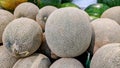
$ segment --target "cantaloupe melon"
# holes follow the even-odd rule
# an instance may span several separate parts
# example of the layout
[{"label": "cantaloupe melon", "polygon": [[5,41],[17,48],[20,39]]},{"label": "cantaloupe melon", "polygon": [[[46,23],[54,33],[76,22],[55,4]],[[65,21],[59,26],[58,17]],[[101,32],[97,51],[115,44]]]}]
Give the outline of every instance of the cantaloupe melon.
[{"label": "cantaloupe melon", "polygon": [[42,54],[39,54],[38,56],[33,63],[31,67],[32,68],[49,68],[51,64],[50,60],[49,59],[49,58]]},{"label": "cantaloupe melon", "polygon": [[97,50],[93,57],[91,61],[90,68],[120,68],[120,43],[109,43],[111,44],[107,44],[103,46],[99,49]]},{"label": "cantaloupe melon", "polygon": [[90,20],[88,14],[84,11],[77,8],[69,7],[67,8],[62,8],[54,11],[48,18],[46,23],[45,32],[46,39],[49,47],[52,51],[54,53],[58,56],[61,57],[73,57],[81,55],[81,54],[87,50],[90,44],[92,33],[92,29],[90,24]]},{"label": "cantaloupe melon", "polygon": [[28,57],[19,59],[15,64],[13,67],[14,68],[31,68],[32,65],[35,60],[38,56],[40,54],[36,53]]},{"label": "cantaloupe melon", "polygon": [[20,19],[16,19],[11,22],[7,26],[5,29],[5,31],[3,33],[3,42],[4,46],[6,46],[9,51],[13,53],[14,56],[19,57],[25,57],[35,52],[40,46],[42,42],[42,29],[39,25],[38,23],[31,19],[27,18],[18,18]]},{"label": "cantaloupe melon", "polygon": [[120,16],[120,6],[116,6],[111,8],[110,8],[105,11],[101,16],[101,18],[109,18],[115,20],[119,25],[120,23],[120,18],[119,20]]},{"label": "cantaloupe melon", "polygon": [[38,13],[36,17],[36,21],[39,23],[43,30],[44,32],[45,28],[45,25],[46,21],[49,16],[53,11],[57,10],[57,8],[53,6],[46,6],[42,8],[41,8]]},{"label": "cantaloupe melon", "polygon": [[0,68],[12,68],[15,63],[17,62],[18,58],[12,56],[10,52],[3,46],[0,46]]},{"label": "cantaloupe melon", "polygon": [[73,58],[62,58],[58,60],[53,63],[50,67],[51,68],[84,68],[82,64],[77,60]]},{"label": "cantaloupe melon", "polygon": [[39,8],[35,5],[34,4],[29,2],[24,2],[26,3],[22,3],[15,8],[14,13],[15,18],[26,17],[30,18],[35,20],[36,18],[37,13],[38,15]]},{"label": "cantaloupe melon", "polygon": [[102,19],[97,19],[91,22],[92,25],[94,29],[95,33],[95,41],[94,52],[99,48],[104,45],[108,43],[111,43],[120,42],[120,37],[119,39],[120,35],[119,32],[120,34],[120,27],[118,23],[117,23],[113,20],[106,18],[100,18]]},{"label": "cantaloupe melon", "polygon": [[34,53],[34,54],[28,57],[22,58],[17,61],[13,67],[14,68],[49,68],[49,67],[51,63],[49,59],[49,57],[48,59],[45,55],[37,53]]},{"label": "cantaloupe melon", "polygon": [[5,28],[9,23],[10,22],[14,19],[14,18],[13,14],[8,11],[1,9],[0,10],[0,43],[2,43],[2,35]]}]

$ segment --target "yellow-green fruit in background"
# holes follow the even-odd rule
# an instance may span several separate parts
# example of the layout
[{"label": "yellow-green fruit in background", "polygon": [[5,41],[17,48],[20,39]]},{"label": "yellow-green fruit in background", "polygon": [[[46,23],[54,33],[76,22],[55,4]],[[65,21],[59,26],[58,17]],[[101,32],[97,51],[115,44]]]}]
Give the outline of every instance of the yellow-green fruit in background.
[{"label": "yellow-green fruit in background", "polygon": [[29,1],[27,0],[0,0],[0,3],[1,7],[2,7],[8,10],[15,10],[13,9],[17,8],[15,7],[21,3]]}]

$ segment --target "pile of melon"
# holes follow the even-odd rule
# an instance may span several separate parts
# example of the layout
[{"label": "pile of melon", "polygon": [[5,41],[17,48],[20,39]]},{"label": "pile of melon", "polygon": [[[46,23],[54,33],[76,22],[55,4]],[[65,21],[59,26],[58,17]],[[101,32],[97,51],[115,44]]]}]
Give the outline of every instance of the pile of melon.
[{"label": "pile of melon", "polygon": [[[46,6],[40,9],[35,5],[35,4],[27,2],[23,2],[25,3],[22,3],[16,7],[13,13],[3,9],[0,9],[0,46],[0,68],[120,68],[120,60],[119,62],[120,56],[119,52],[120,50],[120,27],[119,23],[120,19],[118,19],[120,14],[119,12],[120,7],[115,7],[111,8],[104,12],[100,19],[96,19],[91,21],[89,16],[85,11],[78,8],[70,7],[61,8],[57,8],[53,6]],[[115,13],[113,14],[115,15],[111,14],[110,13]],[[113,9],[114,11],[111,10]]]}]

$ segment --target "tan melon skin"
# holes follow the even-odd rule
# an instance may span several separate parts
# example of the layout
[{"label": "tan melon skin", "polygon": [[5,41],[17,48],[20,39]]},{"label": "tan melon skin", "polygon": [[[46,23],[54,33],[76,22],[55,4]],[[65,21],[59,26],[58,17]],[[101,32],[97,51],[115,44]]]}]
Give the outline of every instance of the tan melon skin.
[{"label": "tan melon skin", "polygon": [[97,50],[93,57],[91,61],[90,68],[120,68],[120,60],[119,62],[120,58],[120,43],[111,43],[104,45],[104,46]]},{"label": "tan melon skin", "polygon": [[19,59],[15,64],[13,67],[14,68],[49,68],[49,67],[51,63],[49,59],[50,58],[48,58],[44,55],[42,54],[36,53],[28,57]]},{"label": "tan melon skin", "polygon": [[73,58],[62,58],[60,59],[55,61],[50,67],[51,68],[84,68],[82,64],[77,60]]},{"label": "tan melon skin", "polygon": [[3,46],[0,46],[0,68],[12,68],[15,63],[17,62],[18,58],[13,57],[9,51]]},{"label": "tan melon skin", "polygon": [[43,33],[43,41],[38,51],[43,54],[44,54],[52,59],[58,59],[59,57],[52,52],[48,46],[47,42],[46,41],[45,33]]},{"label": "tan melon skin", "polygon": [[92,29],[90,24],[90,20],[88,14],[82,10],[81,10],[77,8],[74,8],[71,7],[67,8],[62,8],[55,11],[48,17],[46,24],[45,30],[45,34],[48,45],[54,54],[55,53],[57,56],[62,57],[73,57],[81,55],[81,54],[87,50],[90,44],[92,33]]},{"label": "tan melon skin", "polygon": [[49,16],[53,11],[57,10],[57,8],[53,6],[46,6],[42,8],[41,8],[38,13],[36,17],[36,21],[39,23],[43,30],[44,32],[45,28],[45,25],[46,21]]},{"label": "tan melon skin", "polygon": [[101,16],[101,18],[109,18],[115,20],[119,25],[120,23],[120,6],[117,6],[110,8],[105,11]]},{"label": "tan melon skin", "polygon": [[10,23],[6,28],[3,34],[3,43],[5,47],[6,45],[6,47],[9,51],[13,53],[14,56],[19,57],[25,57],[30,55],[34,53],[40,46],[42,42],[42,29],[39,25],[38,23],[31,19],[27,18],[18,18],[20,19],[16,19],[11,22]]},{"label": "tan melon skin", "polygon": [[95,33],[95,40],[94,53],[98,50],[96,49],[98,49],[104,45],[110,43],[115,43],[120,42],[120,27],[118,23],[117,23],[113,20],[106,18],[100,18],[102,19],[97,19],[91,22],[92,25],[94,29]]},{"label": "tan melon skin", "polygon": [[39,8],[34,4],[29,2],[26,2],[22,3],[15,8],[14,13],[15,18],[25,17],[30,18],[35,20],[36,18],[37,13],[38,15]]},{"label": "tan melon skin", "polygon": [[36,55],[36,53],[28,57],[19,59],[15,64],[13,67],[14,68],[31,68],[32,65],[35,60],[39,54],[37,53]]},{"label": "tan melon skin", "polygon": [[14,19],[14,18],[13,14],[8,11],[1,9],[0,10],[0,43],[2,43],[2,35],[5,28],[9,23],[10,22]]},{"label": "tan melon skin", "polygon": [[39,55],[35,60],[31,67],[32,68],[49,68],[51,64],[50,60],[49,59],[49,58],[42,54],[39,54]]}]

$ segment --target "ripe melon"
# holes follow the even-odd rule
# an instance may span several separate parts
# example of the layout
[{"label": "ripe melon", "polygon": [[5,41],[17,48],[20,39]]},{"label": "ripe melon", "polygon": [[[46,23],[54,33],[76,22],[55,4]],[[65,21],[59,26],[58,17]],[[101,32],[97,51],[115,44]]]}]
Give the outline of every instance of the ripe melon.
[{"label": "ripe melon", "polygon": [[42,54],[36,53],[28,57],[22,58],[17,61],[13,67],[14,68],[49,68],[49,67],[51,63],[49,59],[50,58],[48,58],[44,55]]},{"label": "ripe melon", "polygon": [[14,19],[14,18],[13,14],[8,11],[1,9],[0,10],[0,43],[2,43],[2,35],[5,28],[9,23],[10,22]]},{"label": "ripe melon", "polygon": [[119,20],[120,16],[120,6],[116,6],[111,8],[110,8],[105,11],[101,16],[101,18],[109,18],[115,20],[119,25],[120,23],[120,18]]},{"label": "ripe melon", "polygon": [[104,45],[108,43],[113,43],[120,42],[120,37],[119,39],[120,35],[119,32],[120,34],[120,25],[116,22],[113,20],[106,18],[99,18],[101,19],[97,19],[91,22],[92,25],[94,29],[95,33],[95,41],[94,52],[99,48]]},{"label": "ripe melon", "polygon": [[84,68],[82,64],[77,60],[73,58],[62,58],[58,60],[53,63],[50,67],[51,68]]},{"label": "ripe melon", "polygon": [[19,57],[25,57],[33,53],[40,47],[42,40],[42,29],[39,25],[38,23],[31,19],[27,18],[18,18],[20,19],[16,19],[11,22],[9,23],[11,24],[8,24],[3,33],[3,41],[4,47],[5,45],[7,49],[11,52],[12,52],[14,56]]},{"label": "ripe melon", "polygon": [[32,68],[49,68],[51,64],[50,60],[49,59],[49,58],[42,54],[39,54],[35,60],[34,61],[31,67]]},{"label": "ripe melon", "polygon": [[81,55],[81,54],[87,50],[90,44],[92,33],[92,29],[90,24],[90,20],[88,14],[84,11],[77,8],[69,7],[67,8],[62,8],[55,11],[48,17],[46,24],[45,30],[45,34],[48,45],[52,52],[56,54],[57,56],[62,57],[73,57]]},{"label": "ripe melon", "polygon": [[35,20],[36,18],[37,13],[38,14],[39,9],[35,4],[28,2],[24,2],[26,3],[22,3],[15,8],[14,13],[15,18],[26,17],[30,18]]},{"label": "ripe melon", "polygon": [[96,52],[93,57],[91,61],[90,68],[120,68],[120,43],[109,43],[111,44],[107,44],[102,47],[96,51]]},{"label": "ripe melon", "polygon": [[0,46],[0,68],[12,68],[15,63],[17,62],[18,58],[13,57],[9,51],[3,46]]},{"label": "ripe melon", "polygon": [[13,67],[14,68],[31,68],[32,65],[35,60],[38,56],[40,54],[36,53],[28,57],[19,59],[15,64]]},{"label": "ripe melon", "polygon": [[53,11],[57,10],[57,8],[53,6],[46,6],[42,8],[41,8],[38,13],[36,17],[36,21],[39,23],[43,30],[44,32],[45,28],[45,25],[46,21],[49,16]]}]

